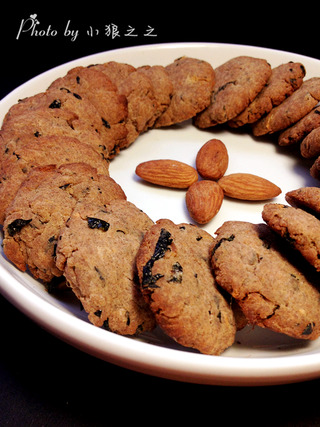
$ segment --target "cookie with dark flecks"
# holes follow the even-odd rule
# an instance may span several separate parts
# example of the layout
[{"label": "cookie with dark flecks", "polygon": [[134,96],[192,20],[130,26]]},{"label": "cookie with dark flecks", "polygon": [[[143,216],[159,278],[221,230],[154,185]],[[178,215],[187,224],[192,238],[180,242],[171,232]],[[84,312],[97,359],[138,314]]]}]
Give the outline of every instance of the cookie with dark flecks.
[{"label": "cookie with dark flecks", "polygon": [[292,206],[300,208],[305,210],[314,215],[319,216],[320,214],[320,187],[303,187],[298,189],[287,192],[285,196],[286,201]]},{"label": "cookie with dark flecks", "polygon": [[211,254],[211,262],[217,283],[227,291],[239,304],[249,323],[297,338],[314,340],[320,336],[320,295],[316,284],[318,279],[309,277],[309,273],[297,267],[296,260],[291,259],[290,247],[286,245],[282,238],[275,233],[265,224],[255,224],[239,221],[226,221],[217,231]]},{"label": "cookie with dark flecks", "polygon": [[137,257],[137,265],[141,291],[154,314],[158,325],[172,338],[180,344],[197,350],[206,354],[220,354],[234,342],[236,328],[234,315],[230,306],[217,288],[210,266],[210,249],[213,239],[207,232],[195,226],[188,224],[174,224],[171,220],[161,219],[148,230],[141,244]]},{"label": "cookie with dark flecks", "polygon": [[155,123],[156,128],[168,126],[179,123],[192,118],[198,113],[210,105],[211,95],[215,81],[215,74],[211,64],[203,60],[184,56],[176,60],[165,67],[173,86],[173,92],[171,98],[170,104],[160,116]]},{"label": "cookie with dark flecks", "polygon": [[274,203],[265,204],[262,214],[263,219],[268,225],[273,230],[288,241],[295,249],[299,251],[306,260],[318,271],[320,271],[320,222],[316,217],[302,209],[286,205]]},{"label": "cookie with dark flecks", "polygon": [[54,88],[20,100],[10,108],[4,119],[4,122],[15,116],[29,112],[40,108],[44,108],[60,110],[66,110],[76,114],[79,120],[86,122],[96,133],[98,133],[102,141],[100,147],[97,147],[102,154],[108,159],[109,152],[113,150],[113,146],[110,143],[110,136],[104,121],[95,106],[89,100],[87,96],[85,97],[66,88],[61,87],[56,89]]},{"label": "cookie with dark flecks", "polygon": [[100,115],[109,138],[109,142],[107,149],[110,159],[122,148],[126,145],[126,140],[128,132],[126,125],[126,121],[128,113],[126,97],[119,93],[116,86],[112,82],[102,71],[93,67],[74,67],[64,76],[59,78],[52,82],[49,88],[59,89],[64,88],[83,97],[88,99],[96,108]]},{"label": "cookie with dark flecks", "polygon": [[314,77],[304,81],[300,88],[293,92],[291,96],[290,96],[279,105],[275,107],[266,115],[252,125],[252,129],[253,135],[258,136],[275,133],[275,132],[282,131],[297,122],[312,110],[318,103],[320,99],[320,77]]},{"label": "cookie with dark flecks", "polygon": [[227,122],[233,119],[238,115],[250,104],[266,85],[271,75],[271,66],[263,59],[246,56],[239,56],[232,59],[215,68],[215,83],[211,97],[210,105],[197,115],[194,120],[195,125],[200,128],[206,128]]},{"label": "cookie with dark flecks", "polygon": [[269,112],[273,107],[278,105],[282,102],[296,90],[301,86],[306,72],[304,66],[300,63],[287,62],[289,63],[282,64],[272,69],[272,72],[266,84],[261,91],[247,107],[237,116],[228,123],[231,127],[238,127],[249,123],[253,123]]},{"label": "cookie with dark flecks", "polygon": [[55,256],[57,241],[60,231],[70,216],[77,203],[83,201],[106,204],[115,199],[125,199],[126,197],[120,186],[109,176],[97,174],[96,169],[85,163],[74,163],[72,164],[64,164],[58,167],[54,165],[34,168],[19,188],[12,202],[7,208],[3,228],[4,233],[3,248],[5,256],[20,269],[25,272],[27,267],[33,276],[47,282],[51,281],[55,277],[61,276],[63,272],[55,266]]},{"label": "cookie with dark flecks", "polygon": [[285,146],[301,142],[311,131],[320,126],[320,107],[316,107],[311,110],[308,114],[303,117],[297,122],[280,133],[278,138],[278,142],[280,146]]},{"label": "cookie with dark flecks", "polygon": [[3,224],[6,209],[10,204],[23,181],[27,178],[29,173],[37,166],[54,165],[59,166],[65,163],[71,163],[84,162],[95,168],[99,174],[109,175],[109,163],[95,150],[91,146],[71,137],[52,135],[53,136],[35,138],[31,136],[27,137],[20,137],[16,139],[2,141],[0,131],[0,141],[2,153],[0,168],[0,224]]},{"label": "cookie with dark flecks", "polygon": [[318,127],[314,129],[301,141],[300,148],[301,155],[305,158],[312,158],[316,157],[320,155],[320,124]]},{"label": "cookie with dark flecks", "polygon": [[16,140],[22,137],[33,137],[36,143],[38,136],[50,136],[55,135],[75,138],[84,143],[89,144],[98,152],[104,156],[105,150],[103,145],[103,141],[98,133],[90,125],[87,121],[79,119],[78,115],[70,110],[52,109],[44,107],[40,108],[16,115],[11,116],[2,124],[1,132],[2,146],[9,141]]},{"label": "cookie with dark flecks", "polygon": [[63,270],[67,281],[87,312],[90,322],[97,326],[122,335],[132,335],[151,330],[155,327],[155,319],[139,290],[135,260],[137,252],[145,232],[152,226],[153,222],[147,215],[130,202],[123,200],[115,200],[104,206],[94,203],[78,203],[65,227],[61,232],[56,251],[56,262],[59,269]]}]

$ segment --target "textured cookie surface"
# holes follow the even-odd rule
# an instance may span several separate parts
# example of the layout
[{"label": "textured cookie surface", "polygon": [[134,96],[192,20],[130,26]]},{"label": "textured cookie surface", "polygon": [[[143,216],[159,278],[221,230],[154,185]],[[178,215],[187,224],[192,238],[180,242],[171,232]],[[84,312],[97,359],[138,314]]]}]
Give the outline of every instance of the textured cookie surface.
[{"label": "textured cookie surface", "polygon": [[320,126],[320,107],[316,107],[311,110],[308,114],[299,120],[293,125],[281,132],[278,138],[278,142],[280,146],[285,146],[300,142],[314,129]]},{"label": "textured cookie surface", "polygon": [[285,205],[273,203],[269,203],[264,206],[262,216],[264,220],[273,230],[286,239],[304,256],[309,263],[315,267],[317,271],[320,271],[320,222],[316,217],[301,209]]},{"label": "textured cookie surface", "polygon": [[[81,142],[75,138],[63,136],[51,135],[53,136],[41,137],[25,136],[4,140],[1,146],[2,156],[0,168],[0,223],[3,224],[6,209],[13,199],[19,187],[27,177],[29,172],[34,168],[38,166],[53,165],[59,166],[65,163],[71,163],[84,162],[97,169],[98,174],[109,175],[109,163],[95,150],[89,145]],[[0,132],[0,141],[2,141],[1,136]]]},{"label": "textured cookie surface", "polygon": [[259,136],[280,131],[287,128],[302,118],[312,110],[316,106],[320,99],[320,77],[315,77],[304,81],[302,85],[295,92],[279,105],[275,107],[266,115],[252,125],[252,131],[255,136]]},{"label": "textured cookie surface", "polygon": [[208,354],[219,354],[233,343],[235,335],[235,322],[232,310],[217,288],[212,274],[209,262],[209,253],[213,238],[203,230],[189,224],[175,224],[169,220],[162,219],[158,221],[146,234],[138,252],[137,265],[141,288],[143,294],[155,314],[157,322],[168,335],[184,346],[191,347]]},{"label": "textured cookie surface", "polygon": [[261,118],[265,114],[269,112],[273,107],[278,105],[282,102],[296,90],[301,86],[305,73],[305,69],[301,63],[296,63],[291,62],[282,64],[272,69],[271,75],[265,86],[252,102],[248,106],[248,107],[228,123],[232,127],[242,126],[245,124],[254,122]]},{"label": "textured cookie surface", "polygon": [[300,148],[301,155],[305,158],[312,158],[316,157],[320,155],[320,126],[319,126],[314,129],[303,139],[301,143]]},{"label": "textured cookie surface", "polygon": [[308,211],[316,215],[320,215],[320,187],[303,187],[298,189],[290,191],[286,193],[285,198],[288,203],[294,207],[297,207]]},{"label": "textured cookie surface", "polygon": [[305,339],[316,339],[320,333],[320,296],[318,290],[295,265],[289,261],[287,248],[283,251],[281,238],[265,224],[255,224],[239,221],[227,221],[218,229],[212,253],[212,264],[217,282],[236,299],[250,323],[298,338]]},{"label": "textured cookie surface", "polygon": [[111,331],[124,335],[130,335],[153,329],[155,325],[154,317],[139,291],[135,262],[138,249],[144,234],[153,224],[152,220],[134,205],[124,200],[116,200],[105,206],[94,204],[79,203],[61,233],[57,248],[57,265],[62,270],[73,291],[80,300],[89,317],[90,322],[97,326],[101,326]]},{"label": "textured cookie surface", "polygon": [[209,105],[215,80],[215,74],[211,65],[205,61],[187,57],[182,57],[177,59],[165,68],[168,73],[173,86],[173,92],[170,104],[158,119],[155,124],[156,128],[165,126],[169,126],[190,119]]},{"label": "textured cookie surface", "polygon": [[72,164],[64,164],[59,167],[53,166],[36,167],[22,184],[16,194],[12,203],[7,209],[4,224],[4,235],[3,246],[5,255],[19,268],[24,272],[28,267],[33,276],[48,282],[55,276],[61,276],[62,272],[55,265],[55,253],[58,236],[61,229],[70,216],[77,202],[82,201],[99,201],[102,205],[116,198],[124,199],[125,195],[120,187],[113,179],[108,176],[97,174],[96,169],[85,163],[76,163]]},{"label": "textured cookie surface", "polygon": [[271,68],[267,61],[263,59],[244,56],[239,56],[228,61],[215,69],[215,82],[210,105],[203,112],[199,113],[195,119],[195,125],[202,129],[224,123],[232,119],[242,112],[253,100],[263,88],[267,82],[271,74]]}]

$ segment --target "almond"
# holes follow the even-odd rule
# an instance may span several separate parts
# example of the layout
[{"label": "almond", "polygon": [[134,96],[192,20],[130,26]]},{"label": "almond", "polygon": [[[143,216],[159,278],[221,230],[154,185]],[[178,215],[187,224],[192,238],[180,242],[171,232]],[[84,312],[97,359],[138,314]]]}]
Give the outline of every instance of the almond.
[{"label": "almond", "polygon": [[228,151],[224,143],[217,139],[211,139],[202,146],[198,152],[196,158],[196,167],[199,174],[205,179],[219,180],[225,173],[227,169],[229,161]]},{"label": "almond", "polygon": [[148,182],[162,186],[176,188],[187,188],[198,180],[199,176],[195,168],[185,163],[179,161],[167,159],[161,159],[157,160],[153,160],[140,163],[136,168],[136,173],[139,177]]},{"label": "almond", "polygon": [[196,182],[189,187],[186,193],[186,205],[190,215],[193,220],[200,224],[206,224],[217,214],[221,207],[223,201],[224,195],[222,188],[218,184],[217,182],[209,180],[204,180]]},{"label": "almond", "polygon": [[222,188],[225,195],[234,198],[244,200],[264,200],[273,198],[277,196],[281,193],[281,189],[276,185],[268,180],[259,176],[247,173],[233,173],[235,174],[226,175],[219,179],[218,183]]}]

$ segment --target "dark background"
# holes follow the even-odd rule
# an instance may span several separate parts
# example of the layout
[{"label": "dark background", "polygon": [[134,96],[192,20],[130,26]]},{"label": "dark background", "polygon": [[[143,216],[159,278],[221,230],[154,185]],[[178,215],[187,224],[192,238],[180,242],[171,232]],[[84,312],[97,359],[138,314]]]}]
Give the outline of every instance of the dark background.
[{"label": "dark background", "polygon": [[[320,426],[319,380],[271,387],[221,387],[175,382],[133,372],[96,359],[77,350],[47,333],[17,310],[1,296],[0,299],[0,426],[106,426],[137,422],[143,425],[150,425],[156,422],[182,425],[182,423],[236,424],[265,426]],[[260,2],[255,5],[237,3],[233,6],[229,4],[209,5],[191,3],[191,7],[180,3],[148,3],[145,7],[130,3],[130,8],[121,3],[111,6],[106,2],[98,5],[92,1],[82,5],[72,2],[71,7],[53,2],[39,6],[11,5],[3,7],[0,25],[2,48],[0,98],[22,83],[44,71],[76,58],[103,51],[142,44],[176,42],[214,42],[252,45],[290,51],[320,59],[317,10],[309,6],[296,8],[293,4],[266,5]],[[57,36],[36,37],[26,33],[16,39],[21,20],[26,18],[35,13],[40,22],[39,29],[47,29],[49,25],[58,32]],[[69,19],[72,28],[80,31],[77,39],[73,42],[62,34]],[[104,34],[105,25],[118,25],[122,35],[113,39]],[[147,26],[153,27],[157,37],[141,36]],[[138,37],[123,36],[129,26],[134,27]],[[91,28],[101,31],[92,37],[87,33]]]}]

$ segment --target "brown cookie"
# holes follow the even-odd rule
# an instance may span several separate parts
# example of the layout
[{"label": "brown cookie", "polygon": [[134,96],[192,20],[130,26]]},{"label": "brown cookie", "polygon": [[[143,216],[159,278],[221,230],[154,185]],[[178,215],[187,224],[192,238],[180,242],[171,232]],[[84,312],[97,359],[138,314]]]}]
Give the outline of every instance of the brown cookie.
[{"label": "brown cookie", "polygon": [[271,68],[267,61],[263,59],[246,56],[240,56],[230,60],[223,64],[215,68],[215,83],[210,104],[204,111],[197,115],[194,121],[195,125],[200,128],[206,128],[227,122],[233,119],[239,114],[251,103],[266,84],[271,75]]},{"label": "brown cookie", "polygon": [[220,354],[234,342],[236,327],[233,313],[229,305],[217,288],[211,270],[209,261],[210,249],[213,239],[207,232],[195,226],[188,224],[175,224],[169,220],[161,219],[145,234],[137,256],[137,265],[141,289],[144,296],[155,316],[158,324],[169,336],[181,344],[207,354]]},{"label": "brown cookie", "polygon": [[61,88],[57,89],[53,88],[21,100],[16,104],[11,107],[5,117],[4,122],[15,116],[26,113],[41,108],[65,110],[75,113],[79,120],[86,123],[97,133],[98,133],[102,141],[99,151],[108,159],[109,152],[113,150],[113,146],[110,145],[110,137],[104,122],[101,116],[94,105],[90,102],[88,98],[80,95],[65,88]]},{"label": "brown cookie", "polygon": [[320,334],[320,303],[319,292],[311,280],[288,259],[288,246],[283,247],[284,241],[265,224],[254,224],[238,221],[227,221],[217,231],[212,253],[212,266],[217,282],[236,299],[250,323],[256,325],[300,339],[317,339]]},{"label": "brown cookie", "polygon": [[59,166],[65,163],[71,163],[84,162],[97,169],[98,174],[109,175],[109,165],[100,154],[95,151],[90,145],[81,142],[75,138],[54,135],[52,136],[35,138],[31,136],[27,137],[22,137],[4,142],[1,147],[2,151],[2,158],[0,168],[0,224],[3,224],[6,209],[12,201],[17,191],[21,184],[27,177],[30,171],[37,166],[54,165]]},{"label": "brown cookie", "polygon": [[211,96],[215,80],[215,74],[213,68],[208,62],[201,60],[184,56],[175,60],[175,61],[165,67],[171,80],[173,87],[173,92],[170,104],[160,116],[155,123],[156,128],[173,125],[192,118],[198,113],[206,108],[210,104]]},{"label": "brown cookie", "polygon": [[298,121],[311,111],[318,103],[320,99],[320,77],[315,77],[304,81],[300,88],[293,92],[291,96],[290,96],[279,105],[275,107],[266,115],[252,125],[253,135],[258,136],[269,134],[284,130]]},{"label": "brown cookie", "polygon": [[271,75],[265,86],[252,102],[237,116],[228,123],[231,127],[238,127],[249,123],[253,123],[259,119],[273,108],[281,103],[297,89],[301,86],[306,72],[304,66],[300,63],[289,62],[289,63],[282,64],[272,69]]},{"label": "brown cookie", "polygon": [[101,326],[110,331],[125,335],[130,335],[154,329],[155,323],[154,317],[139,291],[135,262],[137,252],[144,234],[153,224],[152,220],[133,204],[124,200],[116,200],[104,206],[94,203],[78,203],[70,219],[61,233],[57,247],[57,266],[62,271],[75,294],[80,300],[89,317],[90,322],[97,326]]},{"label": "brown cookie", "polygon": [[107,149],[109,153],[109,157],[113,157],[118,151],[126,145],[126,140],[128,131],[126,127],[126,121],[128,113],[127,106],[127,101],[125,97],[118,92],[117,88],[103,72],[93,67],[75,67],[68,71],[66,75],[57,79],[48,87],[58,89],[64,88],[83,97],[88,99],[96,108],[100,115],[109,138],[109,143]]},{"label": "brown cookie", "polygon": [[300,208],[305,210],[316,215],[320,215],[320,187],[303,187],[298,189],[287,192],[285,196],[286,201],[292,206]]},{"label": "brown cookie", "polygon": [[97,174],[96,169],[85,163],[63,164],[59,167],[53,166],[46,166],[34,168],[17,192],[13,201],[7,210],[3,228],[4,232],[3,248],[5,254],[20,270],[24,271],[28,268],[33,276],[47,282],[51,281],[56,276],[62,276],[62,271],[55,266],[55,250],[60,230],[70,216],[77,202],[82,201],[93,202],[97,201],[103,205],[114,199],[125,199],[125,195],[121,188],[113,179],[108,176]]},{"label": "brown cookie", "polygon": [[310,169],[310,173],[312,177],[316,179],[320,179],[320,156],[317,156],[319,157],[315,160]]},{"label": "brown cookie", "polygon": [[319,126],[311,131],[302,141],[300,145],[300,149],[301,155],[305,158],[312,158],[316,157],[320,155],[320,123]]},{"label": "brown cookie", "polygon": [[306,115],[297,122],[280,133],[278,138],[278,142],[280,146],[285,146],[300,142],[314,129],[320,126],[320,107],[315,107]]},{"label": "brown cookie", "polygon": [[286,205],[274,203],[269,203],[264,206],[262,215],[263,219],[268,225],[271,228],[282,237],[286,239],[296,250],[298,250],[309,263],[314,266],[317,271],[320,271],[320,221],[314,216],[302,209]]}]

